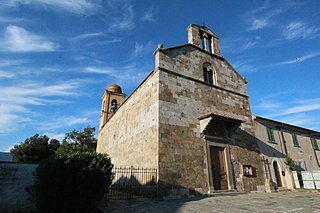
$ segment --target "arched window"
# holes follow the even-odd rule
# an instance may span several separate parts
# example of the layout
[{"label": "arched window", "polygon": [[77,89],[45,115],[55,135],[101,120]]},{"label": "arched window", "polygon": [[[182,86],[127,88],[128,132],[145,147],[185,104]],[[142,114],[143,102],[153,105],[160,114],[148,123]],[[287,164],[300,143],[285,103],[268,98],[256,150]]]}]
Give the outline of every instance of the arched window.
[{"label": "arched window", "polygon": [[117,109],[117,100],[115,99],[114,98],[111,102],[110,112],[115,112]]},{"label": "arched window", "polygon": [[211,66],[211,64],[207,62],[206,61],[203,65],[203,72],[204,78],[204,82],[211,84],[215,83],[213,81],[213,72]]}]

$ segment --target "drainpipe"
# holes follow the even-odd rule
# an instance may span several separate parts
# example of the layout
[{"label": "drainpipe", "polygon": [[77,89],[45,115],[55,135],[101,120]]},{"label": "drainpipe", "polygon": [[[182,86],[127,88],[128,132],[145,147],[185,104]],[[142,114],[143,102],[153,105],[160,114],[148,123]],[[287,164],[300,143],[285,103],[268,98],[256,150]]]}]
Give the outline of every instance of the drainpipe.
[{"label": "drainpipe", "polygon": [[286,141],[284,137],[283,128],[283,124],[281,124],[280,129],[280,131],[282,139],[285,152],[285,155],[288,155],[288,149],[287,151]]},{"label": "drainpipe", "polygon": [[281,132],[280,128],[277,129],[280,131],[277,132],[279,137],[279,143],[281,151],[282,154],[285,155],[284,148],[283,138],[281,137],[281,133],[279,132]]}]

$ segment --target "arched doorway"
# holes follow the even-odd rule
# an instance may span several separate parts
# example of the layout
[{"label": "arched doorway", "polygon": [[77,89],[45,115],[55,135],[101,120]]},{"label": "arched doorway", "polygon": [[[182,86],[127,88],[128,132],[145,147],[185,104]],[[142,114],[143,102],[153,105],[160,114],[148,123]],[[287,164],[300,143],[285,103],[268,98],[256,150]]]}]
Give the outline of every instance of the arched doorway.
[{"label": "arched doorway", "polygon": [[275,160],[273,163],[274,172],[276,179],[277,185],[278,187],[282,187],[282,183],[278,164]]}]

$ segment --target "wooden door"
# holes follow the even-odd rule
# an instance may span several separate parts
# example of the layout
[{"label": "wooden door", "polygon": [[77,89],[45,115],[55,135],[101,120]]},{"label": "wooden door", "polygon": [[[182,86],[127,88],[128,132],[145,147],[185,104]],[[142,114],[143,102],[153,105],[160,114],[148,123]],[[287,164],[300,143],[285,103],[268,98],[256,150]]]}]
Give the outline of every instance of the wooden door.
[{"label": "wooden door", "polygon": [[211,146],[210,149],[211,160],[212,174],[214,190],[227,190],[228,188],[227,173],[226,168],[226,164],[224,152],[224,148],[223,147],[219,147]]}]

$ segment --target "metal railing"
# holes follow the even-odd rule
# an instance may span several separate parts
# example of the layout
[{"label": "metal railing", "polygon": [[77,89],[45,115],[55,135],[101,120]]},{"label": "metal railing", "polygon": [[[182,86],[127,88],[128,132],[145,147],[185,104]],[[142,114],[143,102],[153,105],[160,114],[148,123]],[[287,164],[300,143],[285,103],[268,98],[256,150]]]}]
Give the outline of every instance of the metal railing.
[{"label": "metal railing", "polygon": [[158,194],[157,173],[157,169],[135,168],[132,166],[129,168],[113,168],[114,179],[109,190],[106,197],[108,200],[113,199],[129,199],[147,197],[156,197]]}]

